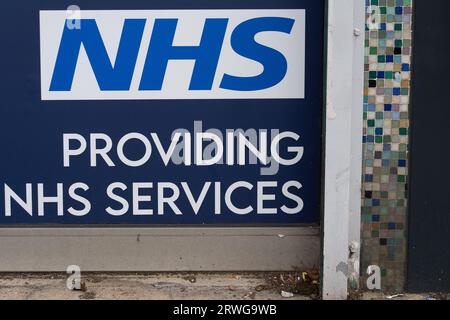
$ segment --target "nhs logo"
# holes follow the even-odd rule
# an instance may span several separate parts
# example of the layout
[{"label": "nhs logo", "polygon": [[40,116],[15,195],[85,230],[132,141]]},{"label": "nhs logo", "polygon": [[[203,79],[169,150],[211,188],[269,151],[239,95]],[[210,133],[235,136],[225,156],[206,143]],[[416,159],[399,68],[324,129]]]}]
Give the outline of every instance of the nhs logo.
[{"label": "nhs logo", "polygon": [[303,99],[305,84],[305,10],[121,10],[117,11],[80,11],[77,17],[72,17],[65,11],[40,11],[41,79],[41,100],[127,100],[150,99]]}]

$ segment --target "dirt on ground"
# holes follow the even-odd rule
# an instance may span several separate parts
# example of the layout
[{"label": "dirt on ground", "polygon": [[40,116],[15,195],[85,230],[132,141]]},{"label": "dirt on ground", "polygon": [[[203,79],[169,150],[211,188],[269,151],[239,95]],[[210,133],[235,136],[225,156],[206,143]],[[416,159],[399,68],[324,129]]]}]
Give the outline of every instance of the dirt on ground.
[{"label": "dirt on ground", "polygon": [[[0,273],[0,300],[170,300],[313,300],[320,299],[319,270],[308,270],[291,272],[265,272],[253,273],[249,272],[229,273],[124,273],[82,273],[80,290],[69,290],[66,285],[69,275],[60,273]],[[450,294],[438,293],[410,294],[375,291],[371,292],[352,291],[349,295],[349,300],[450,300]]]},{"label": "dirt on ground", "polygon": [[297,300],[309,300],[317,297],[318,285],[313,285],[305,273],[295,272],[291,273],[131,273],[82,273],[81,278],[82,287],[76,291],[67,289],[67,280],[69,275],[64,274],[24,273],[0,274],[0,300],[42,300],[46,299],[81,300],[108,300],[112,299],[127,300],[133,299],[156,300],[174,299],[179,300],[208,300],[212,299],[223,300],[278,300],[282,299]]},{"label": "dirt on ground", "polygon": [[268,273],[265,276],[267,284],[267,288],[276,291],[295,294],[309,297],[312,299],[320,299],[320,285],[319,283],[320,275],[318,270],[309,270],[307,271],[290,272]]}]

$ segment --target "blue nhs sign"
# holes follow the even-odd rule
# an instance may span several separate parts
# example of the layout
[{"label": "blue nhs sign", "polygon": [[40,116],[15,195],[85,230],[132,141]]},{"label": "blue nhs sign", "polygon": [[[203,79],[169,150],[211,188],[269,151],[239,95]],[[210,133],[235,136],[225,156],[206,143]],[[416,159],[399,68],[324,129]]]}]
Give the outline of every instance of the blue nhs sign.
[{"label": "blue nhs sign", "polygon": [[2,98],[0,102],[0,151],[0,226],[153,226],[280,226],[319,223],[322,203],[322,160],[324,104],[325,10],[326,0],[243,0],[185,1],[113,0],[103,1],[79,0],[69,8],[60,0],[32,1],[5,1],[3,11],[8,12],[0,21],[5,50],[0,50]]},{"label": "blue nhs sign", "polygon": [[115,100],[172,99],[303,99],[305,87],[305,51],[306,19],[305,10],[280,10],[168,10],[80,11],[77,17],[69,17],[66,11],[40,11],[41,100]]}]

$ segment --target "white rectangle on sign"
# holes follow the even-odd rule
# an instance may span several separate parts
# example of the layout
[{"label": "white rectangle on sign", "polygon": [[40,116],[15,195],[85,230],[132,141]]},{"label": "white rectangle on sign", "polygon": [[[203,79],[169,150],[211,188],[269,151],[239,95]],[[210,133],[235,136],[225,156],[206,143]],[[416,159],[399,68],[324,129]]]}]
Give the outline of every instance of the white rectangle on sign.
[{"label": "white rectangle on sign", "polygon": [[120,100],[161,99],[303,99],[305,88],[305,39],[306,15],[305,10],[110,10],[69,12],[63,11],[40,11],[41,85],[41,100]]}]

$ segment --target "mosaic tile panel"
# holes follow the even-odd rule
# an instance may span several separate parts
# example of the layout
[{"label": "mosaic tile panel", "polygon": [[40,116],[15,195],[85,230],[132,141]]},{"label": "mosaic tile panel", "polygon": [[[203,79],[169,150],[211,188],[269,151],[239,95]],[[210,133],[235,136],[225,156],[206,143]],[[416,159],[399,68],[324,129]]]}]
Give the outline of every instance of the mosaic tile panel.
[{"label": "mosaic tile panel", "polygon": [[366,7],[372,6],[367,18],[375,23],[366,27],[365,54],[364,129],[363,143],[364,147],[363,166],[362,251],[361,256],[362,270],[366,270],[369,265],[380,265],[382,272],[382,290],[399,291],[403,289],[405,282],[406,250],[406,224],[408,162],[409,100],[411,72],[412,16],[412,0],[366,0]]}]

